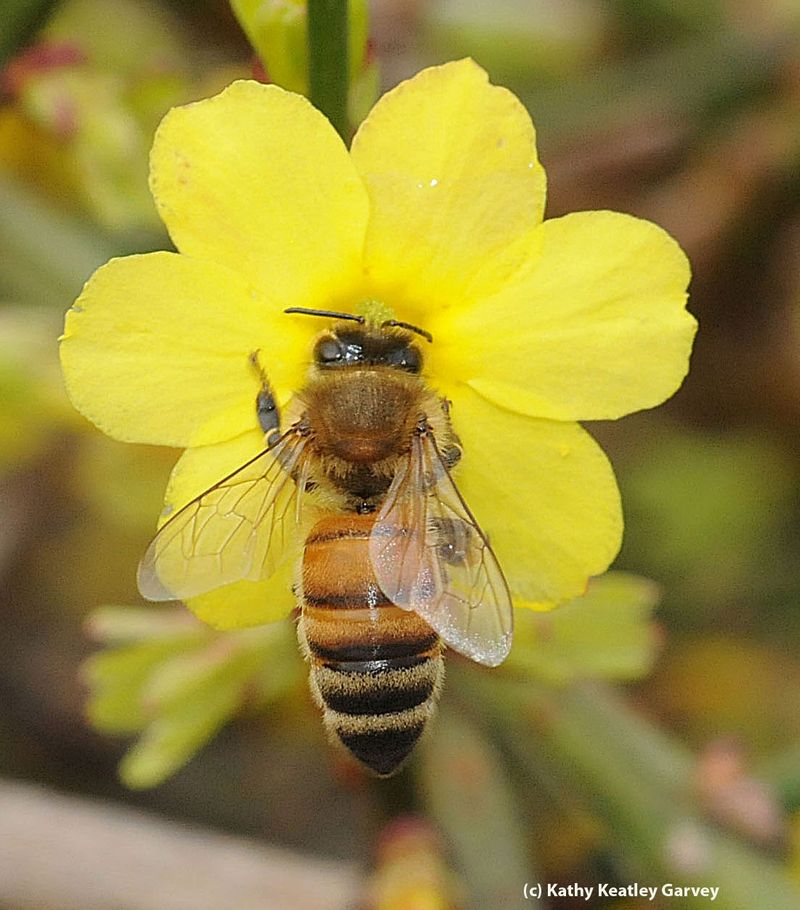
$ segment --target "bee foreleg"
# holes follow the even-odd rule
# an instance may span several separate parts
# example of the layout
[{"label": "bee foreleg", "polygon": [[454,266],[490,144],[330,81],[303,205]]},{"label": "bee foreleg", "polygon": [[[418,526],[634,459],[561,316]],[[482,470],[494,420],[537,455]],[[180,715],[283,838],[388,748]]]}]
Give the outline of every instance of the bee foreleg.
[{"label": "bee foreleg", "polygon": [[266,437],[267,445],[270,447],[276,443],[280,437],[280,419],[279,410],[269,387],[265,386],[257,395],[256,402],[257,417],[262,430]]},{"label": "bee foreleg", "polygon": [[269,383],[266,373],[260,363],[258,350],[251,353],[249,358],[250,362],[258,374],[261,381],[262,386],[256,397],[256,411],[259,424],[266,437],[267,446],[271,447],[276,444],[280,437],[280,413]]}]

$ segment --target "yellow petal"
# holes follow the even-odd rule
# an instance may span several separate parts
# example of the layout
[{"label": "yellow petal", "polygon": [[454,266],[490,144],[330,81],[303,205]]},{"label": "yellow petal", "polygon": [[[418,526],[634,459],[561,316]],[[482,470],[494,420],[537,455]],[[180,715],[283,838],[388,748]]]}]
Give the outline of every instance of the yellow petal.
[{"label": "yellow petal", "polygon": [[[244,581],[222,587],[187,601],[187,606],[202,620],[218,629],[232,629],[263,624],[285,617],[297,604],[292,590],[297,560],[290,556],[271,577],[256,582]],[[220,444],[188,449],[180,458],[172,472],[165,498],[165,510],[160,521],[161,525],[176,511],[264,449],[263,434],[256,432],[250,432]]]},{"label": "yellow petal", "polygon": [[108,434],[121,440],[183,447],[224,440],[257,426],[256,400],[262,381],[249,359],[255,349],[277,396],[283,401],[301,380],[311,328],[267,305],[263,297],[231,270],[172,253],[154,253],[112,260],[93,275],[67,316],[61,347],[61,359],[68,393],[75,407]]},{"label": "yellow petal", "polygon": [[515,597],[527,601],[529,606],[545,608],[583,593],[589,577],[604,572],[618,551],[622,532],[621,502],[612,469],[602,450],[578,424],[528,418],[495,407],[464,386],[453,390],[452,422],[463,443],[464,456],[453,475],[458,487],[490,541]]},{"label": "yellow petal", "polygon": [[297,605],[296,598],[291,589],[295,579],[295,563],[290,560],[283,564],[271,577],[254,582],[242,581],[216,589],[187,601],[187,605],[198,618],[217,629],[228,630],[261,625],[285,618]]},{"label": "yellow petal", "polygon": [[495,296],[448,316],[447,323],[433,328],[437,338],[430,369],[445,376],[458,377],[497,405],[526,414],[561,420],[609,419],[660,403],[676,391],[686,374],[697,322],[685,309],[689,264],[679,246],[666,232],[649,222],[613,212],[581,212],[545,222],[539,229],[543,237],[540,255],[526,275]]},{"label": "yellow petal", "polygon": [[275,307],[325,305],[348,292],[361,273],[361,253],[367,216],[368,198],[342,141],[325,118],[302,97],[272,86],[239,80],[215,97],[169,111],[156,133],[151,159],[151,185],[160,213],[179,251],[214,261],[238,271],[261,289]]},{"label": "yellow petal", "polygon": [[426,308],[454,305],[496,291],[530,255],[531,233],[541,219],[545,195],[545,176],[536,156],[534,128],[524,107],[508,90],[488,84],[487,74],[470,59],[427,69],[382,97],[360,128],[352,144],[352,157],[369,191],[371,212],[364,257],[375,295],[395,306],[400,300],[404,319],[418,319],[424,325]]}]

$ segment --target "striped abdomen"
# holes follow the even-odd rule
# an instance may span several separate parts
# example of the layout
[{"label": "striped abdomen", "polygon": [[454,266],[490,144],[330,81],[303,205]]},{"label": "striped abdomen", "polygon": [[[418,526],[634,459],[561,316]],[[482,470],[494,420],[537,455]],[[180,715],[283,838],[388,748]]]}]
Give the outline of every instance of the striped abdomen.
[{"label": "striped abdomen", "polygon": [[442,648],[436,632],[416,613],[395,607],[382,593],[375,578],[369,556],[369,537],[376,516],[347,513],[328,516],[317,523],[306,540],[302,569],[303,605],[298,631],[300,642],[311,663],[311,689],[324,712],[325,725],[361,763],[383,776],[393,773],[410,753],[435,707],[443,676]]}]

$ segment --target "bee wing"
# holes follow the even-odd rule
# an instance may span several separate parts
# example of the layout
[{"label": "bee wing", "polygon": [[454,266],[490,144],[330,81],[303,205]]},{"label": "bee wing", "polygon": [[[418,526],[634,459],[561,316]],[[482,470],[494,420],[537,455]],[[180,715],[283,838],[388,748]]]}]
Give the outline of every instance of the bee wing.
[{"label": "bee wing", "polygon": [[484,535],[457,489],[438,450],[433,436],[429,431],[414,438],[409,456],[396,473],[371,533],[370,556],[377,580],[385,595],[398,606],[413,610],[423,617],[450,647],[484,665],[496,666],[504,660],[510,648],[513,626],[513,614],[510,593],[501,569]]},{"label": "bee wing", "polygon": [[289,544],[296,541],[296,524],[299,518],[298,488],[305,483],[295,483],[293,476],[305,477],[305,464],[302,460],[307,438],[293,427],[271,448],[259,454],[186,505],[164,524],[151,542],[139,566],[138,587],[143,597],[155,601],[186,599],[243,579],[256,580],[270,575],[282,562]]}]

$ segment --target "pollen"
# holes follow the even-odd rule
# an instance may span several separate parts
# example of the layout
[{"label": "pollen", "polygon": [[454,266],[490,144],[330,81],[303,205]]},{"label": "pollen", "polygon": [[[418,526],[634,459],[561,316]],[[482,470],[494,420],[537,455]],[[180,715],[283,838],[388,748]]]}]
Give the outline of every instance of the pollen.
[{"label": "pollen", "polygon": [[388,305],[381,300],[369,298],[361,301],[355,308],[356,314],[364,316],[367,323],[371,325],[378,325],[396,318],[394,310]]}]

